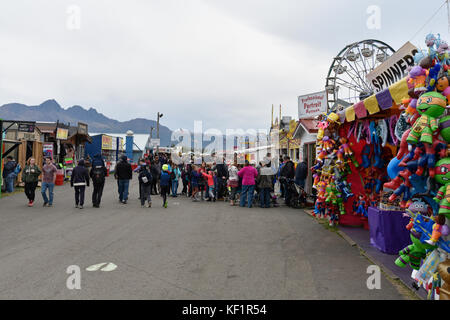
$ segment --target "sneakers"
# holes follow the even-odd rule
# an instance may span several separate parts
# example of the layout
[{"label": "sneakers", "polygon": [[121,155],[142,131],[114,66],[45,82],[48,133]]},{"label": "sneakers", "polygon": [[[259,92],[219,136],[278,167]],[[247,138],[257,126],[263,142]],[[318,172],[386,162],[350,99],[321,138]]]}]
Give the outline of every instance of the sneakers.
[{"label": "sneakers", "polygon": [[141,208],[145,208],[145,205],[141,205]]},{"label": "sneakers", "polygon": [[168,205],[167,200],[163,205],[164,208],[167,208]]},{"label": "sneakers", "polygon": [[75,208],[79,208],[79,205],[77,204],[76,203]]},{"label": "sneakers", "polygon": [[43,207],[46,207],[48,203],[46,202],[44,202],[43,205]]},{"label": "sneakers", "polygon": [[28,204],[28,207],[32,207],[34,203],[34,202],[30,200]]},{"label": "sneakers", "polygon": [[81,205],[80,204],[79,209],[83,209],[83,206]]},{"label": "sneakers", "polygon": [[151,208],[152,203],[150,202],[149,202],[147,207],[150,208]]}]

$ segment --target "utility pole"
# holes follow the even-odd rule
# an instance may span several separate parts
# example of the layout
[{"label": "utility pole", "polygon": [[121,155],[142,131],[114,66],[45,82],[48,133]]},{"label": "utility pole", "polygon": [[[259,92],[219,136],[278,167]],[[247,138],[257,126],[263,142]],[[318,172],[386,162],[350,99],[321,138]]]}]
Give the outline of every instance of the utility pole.
[{"label": "utility pole", "polygon": [[[159,133],[159,119],[164,116],[163,115],[161,112],[161,115],[158,111],[157,116],[157,139],[159,139],[160,138]],[[157,153],[159,153],[159,144],[157,147]]]}]

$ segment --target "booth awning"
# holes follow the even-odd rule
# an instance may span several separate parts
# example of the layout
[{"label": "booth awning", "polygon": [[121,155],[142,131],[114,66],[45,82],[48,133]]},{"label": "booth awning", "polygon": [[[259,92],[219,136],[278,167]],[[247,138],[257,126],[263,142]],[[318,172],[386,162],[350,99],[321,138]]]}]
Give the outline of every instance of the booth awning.
[{"label": "booth awning", "polygon": [[344,110],[338,112],[341,122],[351,122],[377,113],[392,108],[392,106],[401,104],[403,99],[407,99],[409,97],[408,92],[408,87],[407,78],[405,78],[390,86],[390,87],[348,107]]}]

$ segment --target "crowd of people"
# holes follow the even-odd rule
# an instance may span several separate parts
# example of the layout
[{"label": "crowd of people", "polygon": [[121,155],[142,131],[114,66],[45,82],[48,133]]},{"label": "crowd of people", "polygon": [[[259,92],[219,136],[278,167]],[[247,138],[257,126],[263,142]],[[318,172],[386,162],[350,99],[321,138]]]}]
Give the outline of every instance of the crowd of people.
[{"label": "crowd of people", "polygon": [[[304,189],[308,170],[306,162],[301,162],[296,166],[287,155],[280,161],[280,165],[277,169],[269,152],[264,159],[256,165],[252,165],[246,160],[244,164],[233,163],[225,164],[225,157],[219,163],[213,162],[208,163],[204,162],[196,164],[192,161],[186,164],[176,164],[167,156],[163,154],[148,156],[139,160],[139,164],[134,170],[125,155],[121,155],[114,169],[114,176],[117,181],[118,198],[120,203],[128,204],[130,182],[133,178],[133,171],[137,174],[139,185],[139,198],[142,207],[152,207],[152,196],[160,195],[162,199],[162,206],[168,208],[168,197],[186,196],[194,202],[205,201],[211,202],[222,201],[229,201],[231,206],[237,205],[250,208],[257,205],[262,208],[267,208],[278,205],[275,189],[276,182],[279,181],[281,196],[287,205],[291,205],[291,199],[293,195],[292,182]],[[99,153],[88,161],[79,160],[70,177],[70,185],[74,188],[75,198],[75,208],[84,208],[86,188],[92,183],[92,206],[99,209],[108,171],[102,158]],[[35,199],[35,193],[41,173],[42,177],[41,192],[44,206],[52,207],[53,203],[53,191],[55,184],[57,168],[48,156],[41,169],[33,158],[28,159],[22,174],[22,181],[25,187],[25,193],[30,207],[34,205]],[[15,178],[22,168],[9,156],[3,171],[7,192],[12,192]],[[181,193],[178,193],[180,181],[182,185]]]}]

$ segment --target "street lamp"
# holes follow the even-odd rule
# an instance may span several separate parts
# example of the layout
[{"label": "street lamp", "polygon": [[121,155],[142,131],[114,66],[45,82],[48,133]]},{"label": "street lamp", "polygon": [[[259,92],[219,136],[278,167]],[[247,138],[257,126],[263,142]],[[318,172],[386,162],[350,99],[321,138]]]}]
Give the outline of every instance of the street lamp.
[{"label": "street lamp", "polygon": [[[163,118],[163,114],[158,112],[157,115],[157,136],[158,140],[160,138],[159,133],[159,120],[162,116]],[[157,149],[157,153],[159,153],[159,145],[158,143]]]}]

